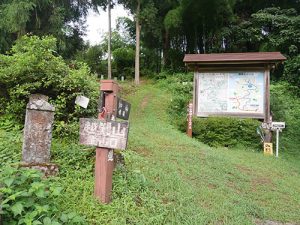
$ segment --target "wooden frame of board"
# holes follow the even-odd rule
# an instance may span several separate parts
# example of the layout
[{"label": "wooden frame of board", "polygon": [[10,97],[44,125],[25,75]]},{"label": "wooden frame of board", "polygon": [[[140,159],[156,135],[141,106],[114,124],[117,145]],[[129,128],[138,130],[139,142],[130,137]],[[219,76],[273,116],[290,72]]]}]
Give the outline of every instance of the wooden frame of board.
[{"label": "wooden frame of board", "polygon": [[228,53],[206,54],[186,54],[183,60],[188,69],[194,71],[194,82],[193,101],[194,105],[193,109],[193,113],[195,116],[199,116],[198,109],[197,88],[198,82],[196,74],[199,73],[227,73],[231,72],[235,73],[240,72],[263,72],[264,76],[264,85],[263,108],[263,112],[258,115],[253,113],[227,112],[215,112],[217,113],[210,112],[205,115],[200,115],[201,117],[216,116],[224,116],[246,118],[254,118],[264,120],[264,122],[268,123],[271,121],[270,102],[270,70],[280,63],[287,59],[279,52],[252,52],[250,53]]}]

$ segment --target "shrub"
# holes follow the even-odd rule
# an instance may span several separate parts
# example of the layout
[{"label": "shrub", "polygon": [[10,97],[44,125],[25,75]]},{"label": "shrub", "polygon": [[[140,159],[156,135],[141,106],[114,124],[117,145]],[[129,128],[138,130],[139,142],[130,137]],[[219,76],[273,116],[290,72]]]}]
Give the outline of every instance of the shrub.
[{"label": "shrub", "polygon": [[[193,117],[193,136],[198,139],[202,142],[211,146],[218,147],[218,146],[229,147],[234,147],[239,145],[243,145],[252,148],[259,148],[261,141],[259,137],[256,132],[257,127],[261,124],[259,121],[252,119],[244,119],[225,117],[215,117],[203,118]],[[186,128],[186,121],[185,126]]]},{"label": "shrub", "polygon": [[49,179],[41,179],[41,173],[35,170],[23,169],[19,169],[11,167],[6,167],[0,171],[0,188],[2,200],[0,207],[4,225],[9,224],[24,224],[28,225],[30,224],[35,225],[42,224],[49,225],[72,224],[84,224],[84,219],[75,213],[73,212],[68,213],[60,211],[59,206],[55,203],[55,198],[60,195],[62,188],[54,183],[51,183]]},{"label": "shrub", "polygon": [[132,77],[134,74],[134,66],[135,52],[132,48],[128,47],[122,47],[116,49],[112,52],[113,58],[116,65],[117,71],[117,75],[118,73],[120,77],[121,76],[123,75],[127,77]]},{"label": "shrub", "polygon": [[[18,40],[11,50],[8,55],[0,55],[0,85],[1,89],[0,96],[0,108],[2,108],[2,113],[8,113],[16,116],[20,121],[24,119],[26,103],[30,94],[39,93],[49,96],[51,103],[55,105],[56,109],[56,121],[68,121],[81,116],[95,114],[98,95],[98,84],[95,76],[91,74],[87,65],[83,63],[72,62],[71,65],[67,65],[63,59],[56,54],[56,39],[52,37],[46,37],[40,38],[36,36],[24,36]],[[88,110],[74,106],[74,101],[77,95],[84,95],[92,99]]]},{"label": "shrub", "polygon": [[299,152],[300,140],[299,141],[300,131],[299,127],[300,123],[300,100],[298,96],[295,92],[295,87],[285,82],[275,84],[271,85],[271,109],[273,116],[273,121],[281,121],[286,122],[286,127],[280,135],[280,151],[285,151],[292,154],[300,156]]},{"label": "shrub", "polygon": [[188,103],[192,100],[193,96],[193,74],[191,73],[186,74],[182,73],[179,73],[171,75],[167,75],[167,73],[163,72],[157,77],[157,78],[161,87],[161,88],[166,89],[172,94],[172,98],[168,108],[168,112],[172,118],[172,121],[176,124],[174,125],[178,125],[182,119],[186,117],[187,111],[187,107]]},{"label": "shrub", "polygon": [[[297,56],[286,61],[285,64],[284,73],[283,78],[291,84],[291,85],[296,86],[299,88],[300,87],[300,55]],[[298,90],[298,95],[299,93],[299,89]]]}]

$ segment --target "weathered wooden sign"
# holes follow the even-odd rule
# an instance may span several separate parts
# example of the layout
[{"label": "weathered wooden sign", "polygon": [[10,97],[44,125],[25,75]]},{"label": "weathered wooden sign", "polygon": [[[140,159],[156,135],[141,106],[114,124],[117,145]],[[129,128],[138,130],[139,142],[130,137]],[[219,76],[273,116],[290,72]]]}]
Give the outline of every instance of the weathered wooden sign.
[{"label": "weathered wooden sign", "polygon": [[129,118],[130,110],[131,108],[131,104],[119,98],[118,97],[117,106],[117,118],[124,119],[124,120],[128,120]]},{"label": "weathered wooden sign", "polygon": [[118,149],[125,150],[127,145],[128,134],[129,124],[128,122],[118,122],[114,121],[106,122],[96,119],[84,118],[80,118],[80,144],[99,147],[113,149]]}]

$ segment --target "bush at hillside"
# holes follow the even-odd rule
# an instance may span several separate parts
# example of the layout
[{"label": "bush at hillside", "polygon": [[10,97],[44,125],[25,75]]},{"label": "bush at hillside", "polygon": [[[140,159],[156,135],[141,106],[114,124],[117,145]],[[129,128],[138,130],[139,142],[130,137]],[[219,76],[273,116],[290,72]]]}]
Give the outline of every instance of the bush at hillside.
[{"label": "bush at hillside", "polygon": [[[290,83],[290,84],[295,86],[299,88],[300,87],[300,55],[297,56],[286,61],[285,64],[284,73],[283,78]],[[299,93],[299,89],[298,90],[298,95]]]},{"label": "bush at hillside", "polygon": [[[0,55],[0,113],[4,113],[14,115],[20,121],[24,120],[26,106],[30,94],[39,93],[49,96],[51,102],[56,108],[55,116],[57,121],[70,121],[74,118],[95,114],[98,94],[98,85],[95,77],[91,74],[89,69],[86,64],[74,62],[70,65],[66,64],[62,57],[58,56],[56,52],[56,39],[52,37],[46,37],[40,38],[36,36],[24,36],[18,40],[7,55]],[[77,95],[85,95],[91,99],[89,109],[85,110],[75,106],[74,101]]]},{"label": "bush at hillside", "polygon": [[168,112],[172,118],[173,121],[176,126],[181,122],[182,118],[186,117],[188,103],[192,100],[193,94],[193,74],[191,73],[186,74],[182,73],[179,73],[171,75],[165,72],[161,72],[156,78],[159,82],[161,88],[164,89],[168,90],[172,94],[172,98],[168,108]]},{"label": "bush at hillside", "polygon": [[4,225],[13,224],[27,225],[30,224],[47,224],[51,225],[74,224],[86,224],[85,219],[74,212],[62,212],[59,205],[56,201],[56,198],[62,195],[63,188],[59,186],[52,179],[42,179],[42,175],[39,171],[12,167],[5,167],[0,169],[0,191],[2,199],[1,205],[1,212]]},{"label": "bush at hillside", "polygon": [[[205,118],[193,117],[193,137],[210,146],[217,147],[233,147],[241,145],[251,149],[261,149],[261,140],[255,130],[262,124],[258,120],[250,119],[245,119],[226,117],[213,117]],[[186,126],[186,121],[184,121],[181,126],[181,130],[185,132]]]},{"label": "bush at hillside", "polygon": [[271,109],[273,116],[273,121],[281,121],[286,123],[286,127],[280,135],[280,152],[287,152],[294,155],[300,156],[300,149],[299,151],[300,143],[300,138],[299,140],[300,132],[299,128],[300,124],[300,100],[298,96],[300,94],[295,91],[298,88],[290,85],[290,84],[282,82],[283,83],[279,83],[271,85]]}]

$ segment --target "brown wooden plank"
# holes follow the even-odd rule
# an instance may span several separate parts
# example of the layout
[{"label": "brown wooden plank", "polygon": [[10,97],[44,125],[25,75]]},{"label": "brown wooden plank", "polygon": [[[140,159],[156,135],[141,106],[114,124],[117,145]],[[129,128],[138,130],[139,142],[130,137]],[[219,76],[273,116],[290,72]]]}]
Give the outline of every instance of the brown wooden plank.
[{"label": "brown wooden plank", "polygon": [[120,149],[125,150],[127,145],[128,132],[129,126],[129,122],[118,122],[112,121],[108,122],[104,122],[98,119],[80,118],[80,144],[99,147],[113,149]]},{"label": "brown wooden plank", "polygon": [[286,56],[285,58],[280,52],[251,52],[249,53],[223,53],[201,54],[186,54],[183,61],[186,63],[213,63],[222,62],[223,64],[227,63],[238,62],[254,62],[252,61],[260,62],[264,62],[262,61],[268,62],[272,61],[273,62],[286,60]]}]

